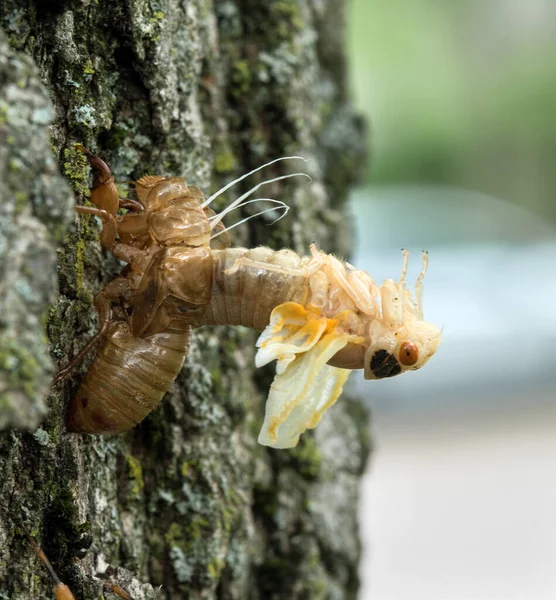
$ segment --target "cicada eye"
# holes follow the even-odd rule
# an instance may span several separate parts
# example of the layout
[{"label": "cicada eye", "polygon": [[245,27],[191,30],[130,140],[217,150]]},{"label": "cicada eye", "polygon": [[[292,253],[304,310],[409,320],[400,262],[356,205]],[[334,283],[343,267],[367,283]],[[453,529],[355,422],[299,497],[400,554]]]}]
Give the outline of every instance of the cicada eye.
[{"label": "cicada eye", "polygon": [[412,366],[416,364],[418,360],[419,356],[419,352],[417,347],[414,343],[410,341],[406,341],[401,345],[399,353],[399,361],[402,365],[407,366]]}]

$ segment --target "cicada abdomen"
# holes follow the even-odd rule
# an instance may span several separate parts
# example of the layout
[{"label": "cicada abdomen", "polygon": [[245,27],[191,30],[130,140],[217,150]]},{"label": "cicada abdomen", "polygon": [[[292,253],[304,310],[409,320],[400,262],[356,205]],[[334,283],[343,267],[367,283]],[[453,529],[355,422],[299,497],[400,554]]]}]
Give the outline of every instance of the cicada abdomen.
[{"label": "cicada abdomen", "polygon": [[128,322],[117,321],[110,324],[105,339],[70,406],[68,425],[68,431],[101,434],[127,431],[143,420],[159,403],[180,371],[188,350],[191,330],[190,326],[168,327],[163,331],[143,338],[132,335]]},{"label": "cicada abdomen", "polygon": [[310,259],[306,257],[301,257],[291,250],[274,251],[266,247],[259,247],[254,249],[236,248],[213,251],[212,297],[202,316],[202,325],[240,325],[261,331],[269,324],[271,311],[284,302],[298,302],[304,304],[308,296],[308,280],[304,275],[303,269]]}]

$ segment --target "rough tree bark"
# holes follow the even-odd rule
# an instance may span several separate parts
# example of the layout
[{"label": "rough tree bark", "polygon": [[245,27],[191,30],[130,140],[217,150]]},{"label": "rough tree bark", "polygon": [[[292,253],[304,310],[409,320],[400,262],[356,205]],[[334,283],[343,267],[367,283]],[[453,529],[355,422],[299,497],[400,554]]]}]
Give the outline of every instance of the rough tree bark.
[{"label": "rough tree bark", "polygon": [[[357,402],[341,399],[318,428],[291,451],[272,451],[257,445],[256,438],[272,370],[253,373],[254,333],[230,328],[197,331],[185,367],[158,410],[130,434],[108,437],[67,434],[64,425],[65,409],[85,370],[85,363],[72,382],[47,396],[52,371],[70,358],[96,329],[92,295],[120,266],[100,249],[95,219],[73,217],[73,198],[84,201],[89,190],[85,158],[73,147],[78,141],[104,156],[120,182],[148,174],[182,175],[208,192],[241,173],[277,156],[299,154],[311,159],[307,167],[315,182],[275,186],[272,194],[292,204],[290,216],[269,229],[262,219],[236,231],[235,243],[293,248],[303,254],[314,239],[327,251],[349,252],[349,225],[344,208],[348,188],[363,161],[364,133],[346,98],[343,46],[344,4],[333,0],[4,0],[0,5],[0,252],[0,429],[0,440],[0,599],[53,598],[49,578],[28,544],[28,534],[36,538],[79,600],[114,597],[102,584],[106,576],[128,588],[135,598],[294,598],[356,598],[359,545],[355,515],[359,479],[368,451],[365,413]],[[58,246],[58,297],[56,291],[56,250]],[[278,167],[265,177],[283,173]]]}]

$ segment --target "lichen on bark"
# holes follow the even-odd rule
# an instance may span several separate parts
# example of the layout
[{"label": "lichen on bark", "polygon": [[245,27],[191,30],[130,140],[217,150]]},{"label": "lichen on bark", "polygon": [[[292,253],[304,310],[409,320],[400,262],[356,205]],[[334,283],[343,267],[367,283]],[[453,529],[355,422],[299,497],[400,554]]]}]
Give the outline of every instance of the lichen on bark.
[{"label": "lichen on bark", "polygon": [[0,180],[2,187],[0,209],[0,428],[35,428],[46,413],[43,400],[47,394],[52,373],[52,363],[44,330],[48,303],[53,302],[56,288],[55,250],[70,219],[72,202],[69,187],[59,173],[50,147],[47,127],[53,120],[53,111],[33,62],[29,57],[10,48],[4,34],[0,29]]},{"label": "lichen on bark", "polygon": [[[0,85],[13,90],[16,112],[10,94],[0,95],[0,137],[7,131],[14,141],[0,145],[0,180],[4,189],[0,238],[3,272],[0,302],[10,293],[12,312],[3,313],[2,331],[34,357],[35,370],[4,361],[5,344],[2,338],[0,383],[12,394],[7,401],[21,411],[0,410],[1,425],[35,432],[8,431],[0,435],[0,596],[21,600],[52,596],[49,578],[28,545],[28,535],[35,537],[79,600],[111,597],[104,584],[106,576],[127,588],[135,599],[158,598],[356,598],[359,545],[355,515],[359,477],[367,456],[366,418],[356,400],[341,399],[318,428],[291,451],[268,450],[255,443],[271,371],[253,372],[254,333],[238,329],[218,328],[197,331],[185,367],[159,408],[131,433],[112,437],[68,435],[63,425],[66,406],[88,364],[84,364],[72,381],[48,396],[48,414],[38,429],[52,359],[63,365],[96,330],[93,295],[121,266],[99,248],[97,222],[88,218],[73,219],[72,228],[65,234],[73,197],[83,203],[89,191],[86,161],[73,145],[82,142],[109,162],[124,195],[128,182],[146,173],[183,176],[209,193],[240,173],[281,155],[305,155],[313,185],[289,181],[275,186],[269,192],[290,202],[293,214],[269,229],[263,218],[234,231],[236,244],[265,244],[305,252],[314,239],[326,250],[348,254],[350,237],[345,205],[348,189],[362,163],[365,133],[346,96],[342,29],[344,4],[333,0],[210,0],[90,0],[40,1],[5,0],[0,7],[0,23],[10,44],[0,41]],[[58,255],[59,297],[54,301],[54,251],[62,240]],[[49,335],[51,356],[45,352],[44,324]],[[14,157],[18,161],[19,177],[9,171]],[[28,397],[27,405],[14,403],[17,394]],[[279,164],[264,177],[283,174]],[[8,121],[4,120],[4,98],[8,98]],[[20,356],[8,346],[8,357]]]}]

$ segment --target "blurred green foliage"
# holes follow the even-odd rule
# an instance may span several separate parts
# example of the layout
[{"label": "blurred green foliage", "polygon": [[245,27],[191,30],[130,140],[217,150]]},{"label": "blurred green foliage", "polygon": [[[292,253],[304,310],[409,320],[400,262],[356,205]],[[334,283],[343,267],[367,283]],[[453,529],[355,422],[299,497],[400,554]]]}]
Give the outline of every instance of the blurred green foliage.
[{"label": "blurred green foliage", "polygon": [[545,0],[446,0],[442,2],[433,0],[351,0],[350,24],[351,80],[357,107],[368,116],[372,125],[372,159],[368,174],[374,183],[443,183],[482,191],[512,201],[556,221],[556,110],[556,3]]}]

